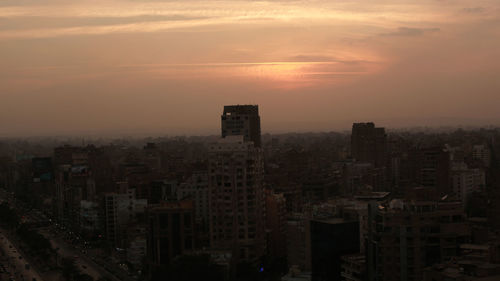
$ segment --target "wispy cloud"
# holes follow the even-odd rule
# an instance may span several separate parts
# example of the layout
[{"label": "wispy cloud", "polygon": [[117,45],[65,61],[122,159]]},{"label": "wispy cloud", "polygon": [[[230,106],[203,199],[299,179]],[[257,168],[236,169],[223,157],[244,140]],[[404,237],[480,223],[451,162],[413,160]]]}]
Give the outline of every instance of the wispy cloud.
[{"label": "wispy cloud", "polygon": [[61,1],[52,1],[43,6],[37,1],[23,1],[16,5],[0,6],[0,22],[4,33],[0,34],[0,38],[27,38],[56,37],[83,34],[101,34],[131,32],[150,32],[170,30],[181,27],[196,27],[209,24],[214,25],[250,24],[260,22],[289,25],[301,24],[318,26],[345,25],[369,26],[383,28],[392,27],[393,22],[407,22],[413,13],[418,13],[420,21],[439,21],[444,15],[430,12],[428,7],[408,3],[395,5],[376,5],[368,7],[348,2],[336,2],[319,0],[313,1],[212,1],[120,1],[114,0],[90,1],[80,0],[71,2]]},{"label": "wispy cloud", "polygon": [[385,36],[420,36],[428,33],[432,33],[439,32],[441,28],[416,28],[404,27],[400,27],[395,31],[387,33],[383,33],[380,35]]}]

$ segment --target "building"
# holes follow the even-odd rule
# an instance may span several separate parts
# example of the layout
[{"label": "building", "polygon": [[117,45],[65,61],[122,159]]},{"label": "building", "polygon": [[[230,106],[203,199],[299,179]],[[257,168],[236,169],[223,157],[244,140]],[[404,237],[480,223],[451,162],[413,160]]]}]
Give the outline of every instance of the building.
[{"label": "building", "polygon": [[134,268],[141,268],[143,265],[144,259],[147,255],[147,227],[138,223],[137,225],[131,225],[127,230],[127,237],[128,243],[126,249],[126,256],[128,262],[134,266]]},{"label": "building", "polygon": [[87,234],[91,237],[95,237],[95,236],[100,234],[101,230],[100,210],[98,202],[90,201],[81,200],[80,203],[80,229],[83,234]]},{"label": "building", "polygon": [[493,281],[500,280],[500,264],[494,264],[487,262],[458,258],[460,259],[453,259],[448,262],[440,264],[436,264],[431,267],[425,269],[423,281]]},{"label": "building", "polygon": [[266,189],[266,216],[267,244],[268,256],[273,258],[286,260],[287,251],[286,238],[286,200],[283,194],[279,193],[274,193],[272,190]]},{"label": "building", "polygon": [[472,192],[477,191],[484,189],[485,185],[485,172],[481,169],[469,169],[465,163],[459,163],[453,165],[451,171],[451,177],[452,193],[454,197],[458,200],[462,201],[464,205]]},{"label": "building", "polygon": [[440,195],[451,194],[450,175],[451,164],[449,151],[441,146],[431,146],[429,147],[418,147],[414,148],[410,151],[411,171],[411,180],[420,186],[434,188]]},{"label": "building", "polygon": [[243,135],[245,141],[252,141],[256,147],[261,147],[261,134],[260,119],[258,105],[232,105],[224,107],[223,115],[221,117],[222,137],[237,135]]},{"label": "building", "polygon": [[341,258],[341,266],[342,270],[341,274],[342,278],[341,281],[362,281],[366,280],[366,258],[364,254],[356,254],[352,255],[346,255]]},{"label": "building", "polygon": [[193,202],[189,200],[174,202],[165,202],[158,204],[150,205],[147,209],[147,216],[149,224],[148,239],[148,258],[151,266],[156,267],[169,265],[175,257],[185,254],[194,249],[194,225],[194,209]]},{"label": "building", "polygon": [[321,220],[314,219],[310,221],[312,280],[313,281],[341,281],[341,257],[345,255],[359,253],[360,246],[359,235],[359,221],[350,221],[339,218],[331,218],[333,219]]},{"label": "building", "polygon": [[87,164],[80,163],[71,165],[69,164],[58,166],[56,170],[55,185],[56,197],[55,195],[56,211],[58,221],[74,230],[78,230],[80,223],[80,203],[82,200],[87,201],[91,201],[95,199],[95,182],[93,177]]},{"label": "building", "polygon": [[310,220],[302,214],[294,214],[288,218],[287,223],[287,261],[290,268],[296,268],[307,273],[311,271],[311,243]]},{"label": "building", "polygon": [[177,192],[177,196],[178,200],[186,199],[188,198],[193,200],[195,205],[195,210],[194,210],[196,219],[203,225],[206,225],[208,228],[209,216],[209,203],[208,180],[208,173],[205,171],[201,171],[197,172],[193,172],[185,182],[179,185]]},{"label": "building", "polygon": [[474,145],[472,149],[472,159],[481,161],[485,168],[490,166],[491,158],[491,152],[489,148],[485,145]]},{"label": "building", "polygon": [[53,167],[52,158],[48,157],[38,157],[32,159],[32,173],[33,185],[37,193],[41,193],[47,195],[53,195],[54,168]]},{"label": "building", "polygon": [[263,184],[263,162],[261,149],[254,146],[253,142],[245,141],[243,136],[228,136],[209,146],[209,202],[210,224],[210,243],[213,248],[231,250],[234,261],[258,261],[265,253],[265,202]]},{"label": "building", "polygon": [[105,232],[105,237],[110,243],[116,247],[124,248],[127,243],[126,230],[130,224],[136,222],[139,216],[144,213],[147,206],[147,199],[136,199],[135,189],[128,189],[126,193],[108,193],[104,194],[103,199],[104,228]]},{"label": "building", "polygon": [[373,164],[377,167],[386,166],[387,136],[384,128],[376,128],[374,123],[354,123],[352,127],[351,144],[351,153],[353,158],[360,162],[369,162]]},{"label": "building", "polygon": [[402,280],[413,281],[423,280],[423,272],[425,268],[434,264],[446,261],[458,255],[460,244],[464,243],[470,239],[470,228],[465,220],[465,216],[461,202],[395,199],[385,203],[373,203],[369,205],[368,245],[367,252],[368,274],[370,281],[398,281]]}]

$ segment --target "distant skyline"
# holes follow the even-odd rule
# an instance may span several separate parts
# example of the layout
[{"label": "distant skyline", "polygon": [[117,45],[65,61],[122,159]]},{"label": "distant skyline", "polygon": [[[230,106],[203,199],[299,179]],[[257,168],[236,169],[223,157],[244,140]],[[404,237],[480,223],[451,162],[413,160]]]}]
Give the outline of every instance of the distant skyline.
[{"label": "distant skyline", "polygon": [[418,126],[500,126],[500,0],[413,0],[335,1],[323,0],[231,1],[85,0],[63,1],[6,0],[0,3],[0,136],[97,135],[153,134],[160,135],[202,135],[218,133],[223,106],[231,104],[259,104],[263,132],[343,131],[350,128],[353,122],[373,121],[379,126],[394,128]]}]

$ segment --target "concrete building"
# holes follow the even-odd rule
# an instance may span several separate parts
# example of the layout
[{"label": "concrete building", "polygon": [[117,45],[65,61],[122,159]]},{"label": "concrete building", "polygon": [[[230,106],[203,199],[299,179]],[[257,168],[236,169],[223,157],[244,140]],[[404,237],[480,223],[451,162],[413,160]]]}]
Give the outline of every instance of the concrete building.
[{"label": "concrete building", "polygon": [[364,254],[356,254],[350,255],[342,256],[341,261],[341,266],[342,270],[341,274],[342,278],[341,281],[362,281],[366,280],[366,258]]},{"label": "concrete building", "polygon": [[369,231],[367,256],[369,281],[398,281],[402,280],[413,281],[423,280],[423,269],[436,263],[447,261],[457,255],[459,245],[470,239],[470,228],[466,222],[462,204],[458,202],[411,200],[395,199],[389,202],[370,204],[369,211]]},{"label": "concrete building", "polygon": [[279,258],[286,260],[287,251],[286,236],[286,200],[282,193],[274,193],[272,190],[266,189],[266,194],[265,198],[266,202],[266,219],[267,241],[267,252],[269,257],[275,258]]},{"label": "concrete building", "polygon": [[500,280],[500,264],[494,264],[487,262],[476,261],[472,260],[459,258],[460,259],[454,259],[446,263],[436,264],[431,267],[425,269],[424,274],[423,281],[495,281]]},{"label": "concrete building", "polygon": [[131,225],[127,230],[127,239],[128,243],[126,249],[127,261],[131,264],[136,268],[142,268],[144,260],[147,254],[147,227],[141,223],[136,225]]},{"label": "concrete building", "polygon": [[245,141],[252,141],[256,147],[261,147],[261,134],[260,119],[258,105],[232,105],[228,106],[224,106],[224,110],[221,117],[222,137],[237,135],[243,135]]},{"label": "concrete building", "polygon": [[341,281],[341,257],[345,255],[359,253],[360,246],[359,243],[359,221],[349,221],[339,218],[331,218],[333,219],[320,220],[314,219],[310,221],[311,241],[311,257],[312,281],[327,281],[325,280],[337,281]]},{"label": "concrete building", "polygon": [[121,194],[117,193],[104,193],[103,200],[104,227],[106,239],[116,247],[124,248],[127,243],[126,230],[130,224],[136,221],[138,215],[144,214],[147,204],[147,199],[136,199],[135,193],[135,189],[130,189],[125,193]]},{"label": "concrete building", "polygon": [[98,203],[93,201],[89,201],[81,200],[80,203],[80,221],[79,219],[80,226],[80,230],[84,233],[91,235],[99,234],[101,231],[100,208]]},{"label": "concrete building", "polygon": [[287,258],[288,264],[290,268],[294,267],[302,271],[307,272],[311,272],[311,241],[310,222],[309,218],[301,214],[294,214],[288,218],[287,223]]},{"label": "concrete building", "polygon": [[95,182],[93,177],[87,164],[80,163],[71,165],[67,164],[58,166],[56,170],[55,184],[56,198],[55,198],[57,218],[61,223],[75,230],[77,230],[80,226],[80,203],[82,200],[91,201],[95,199]]},{"label": "concrete building", "polygon": [[484,170],[480,169],[469,169],[465,163],[461,163],[452,165],[451,174],[452,195],[458,200],[462,201],[464,205],[472,192],[479,191],[485,187],[485,174]]},{"label": "concrete building", "polygon": [[261,258],[265,253],[265,202],[263,184],[263,162],[261,150],[251,142],[245,141],[242,135],[228,136],[211,145],[209,149],[209,201],[210,223],[210,243],[213,248],[231,250],[236,261],[255,261]]},{"label": "concrete building", "polygon": [[431,146],[429,147],[418,147],[414,148],[410,151],[409,160],[411,163],[411,173],[410,177],[412,181],[420,186],[434,188],[440,195],[451,194],[450,175],[451,164],[449,151],[441,146]]},{"label": "concrete building", "polygon": [[147,209],[147,216],[149,224],[148,239],[148,259],[152,267],[169,265],[173,259],[178,256],[193,250],[195,242],[194,239],[194,210],[193,201],[189,200],[174,202],[164,202],[160,204],[150,205]]},{"label": "concrete building", "polygon": [[196,219],[204,225],[208,227],[209,217],[209,200],[208,177],[208,173],[205,171],[198,171],[200,172],[195,172],[183,183],[179,185],[177,192],[177,196],[178,200],[186,199],[190,199],[194,201],[194,210]]},{"label": "concrete building", "polygon": [[485,145],[474,145],[472,149],[472,157],[474,160],[478,160],[482,162],[485,168],[490,166],[491,158],[491,152],[489,148]]}]

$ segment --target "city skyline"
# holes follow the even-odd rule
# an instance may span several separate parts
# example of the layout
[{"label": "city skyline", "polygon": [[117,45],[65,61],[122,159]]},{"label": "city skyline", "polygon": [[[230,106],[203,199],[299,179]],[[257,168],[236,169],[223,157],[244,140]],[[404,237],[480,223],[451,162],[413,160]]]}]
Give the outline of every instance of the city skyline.
[{"label": "city skyline", "polygon": [[373,121],[386,127],[496,125],[500,123],[498,92],[500,87],[496,74],[500,69],[499,56],[500,4],[495,0],[467,1],[413,1],[377,0],[368,4],[357,1],[181,1],[71,1],[48,0],[43,3],[27,1],[3,1],[0,5],[0,99],[0,136],[77,135],[98,134],[216,134],[219,124],[212,117],[220,114],[220,106],[227,104],[259,104],[264,122],[263,132],[347,130],[353,122]]}]

